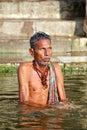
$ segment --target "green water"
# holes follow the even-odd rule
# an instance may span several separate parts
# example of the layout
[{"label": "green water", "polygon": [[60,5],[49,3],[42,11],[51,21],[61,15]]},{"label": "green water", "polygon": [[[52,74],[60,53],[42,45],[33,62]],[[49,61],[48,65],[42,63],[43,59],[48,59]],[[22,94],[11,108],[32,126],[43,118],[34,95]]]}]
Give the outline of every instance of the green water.
[{"label": "green water", "polygon": [[32,107],[20,104],[19,105],[18,94],[18,87],[17,74],[15,73],[9,73],[11,74],[5,73],[6,74],[0,73],[0,130],[86,130],[87,128],[87,73],[79,72],[75,73],[67,72],[63,74],[65,75],[64,76],[65,88],[67,96],[70,102],[72,102],[72,103],[75,108],[73,109],[68,108],[68,109],[61,107],[52,106],[48,108],[36,107]]}]

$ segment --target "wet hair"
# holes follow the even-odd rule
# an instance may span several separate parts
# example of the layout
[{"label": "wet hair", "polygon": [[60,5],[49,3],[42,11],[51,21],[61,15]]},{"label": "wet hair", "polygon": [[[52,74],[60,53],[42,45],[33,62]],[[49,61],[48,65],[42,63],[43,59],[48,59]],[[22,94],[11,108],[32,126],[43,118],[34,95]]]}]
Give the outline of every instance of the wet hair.
[{"label": "wet hair", "polygon": [[36,32],[30,39],[30,47],[33,49],[35,49],[35,44],[38,40],[43,39],[48,39],[51,43],[51,39],[49,35],[43,32]]}]

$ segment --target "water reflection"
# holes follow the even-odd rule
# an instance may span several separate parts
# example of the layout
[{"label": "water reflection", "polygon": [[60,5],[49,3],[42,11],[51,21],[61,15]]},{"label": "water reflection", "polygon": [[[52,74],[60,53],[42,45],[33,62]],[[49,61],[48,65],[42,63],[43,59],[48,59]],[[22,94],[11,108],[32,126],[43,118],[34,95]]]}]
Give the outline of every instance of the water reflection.
[{"label": "water reflection", "polygon": [[49,128],[50,129],[59,129],[63,130],[61,123],[62,123],[65,116],[65,112],[63,112],[60,110],[55,109],[51,107],[39,107],[41,106],[36,107],[32,107],[24,105],[19,105],[19,123],[17,127],[20,127],[18,126],[23,127],[30,128],[30,127],[35,130],[45,130]]},{"label": "water reflection", "polygon": [[77,75],[66,73],[65,76],[65,86],[66,92],[70,102],[72,101],[72,103],[76,106],[75,109],[65,109],[62,107],[57,107],[53,106],[49,107],[43,107],[39,106],[35,107],[28,106],[21,104],[19,104],[18,97],[18,86],[17,75],[12,74],[12,75],[5,74],[0,74],[0,129],[3,130],[7,129],[12,130],[17,130],[15,129],[22,130],[49,130],[47,129],[52,130],[58,129],[61,130],[68,130],[66,129],[73,130],[77,129],[79,130],[83,130],[87,129],[87,105],[87,74],[77,74]]}]

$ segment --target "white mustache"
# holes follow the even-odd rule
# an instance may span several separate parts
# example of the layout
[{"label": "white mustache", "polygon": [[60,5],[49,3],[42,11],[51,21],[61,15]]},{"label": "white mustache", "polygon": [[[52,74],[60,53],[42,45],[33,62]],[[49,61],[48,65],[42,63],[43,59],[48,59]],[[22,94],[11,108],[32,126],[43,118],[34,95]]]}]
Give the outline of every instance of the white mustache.
[{"label": "white mustache", "polygon": [[51,57],[44,57],[43,59],[44,61],[48,60],[49,62],[50,58]]},{"label": "white mustache", "polygon": [[50,59],[50,57],[49,56],[45,56],[45,57],[42,58],[44,59]]}]

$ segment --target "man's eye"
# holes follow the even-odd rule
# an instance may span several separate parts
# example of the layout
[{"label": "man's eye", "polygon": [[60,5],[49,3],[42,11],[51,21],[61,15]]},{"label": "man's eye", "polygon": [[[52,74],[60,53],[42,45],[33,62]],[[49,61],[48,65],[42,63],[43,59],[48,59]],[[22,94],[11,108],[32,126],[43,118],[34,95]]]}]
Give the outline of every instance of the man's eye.
[{"label": "man's eye", "polygon": [[48,49],[48,50],[52,50],[52,47],[51,47],[49,48]]},{"label": "man's eye", "polygon": [[43,48],[39,49],[43,51],[45,49]]}]

